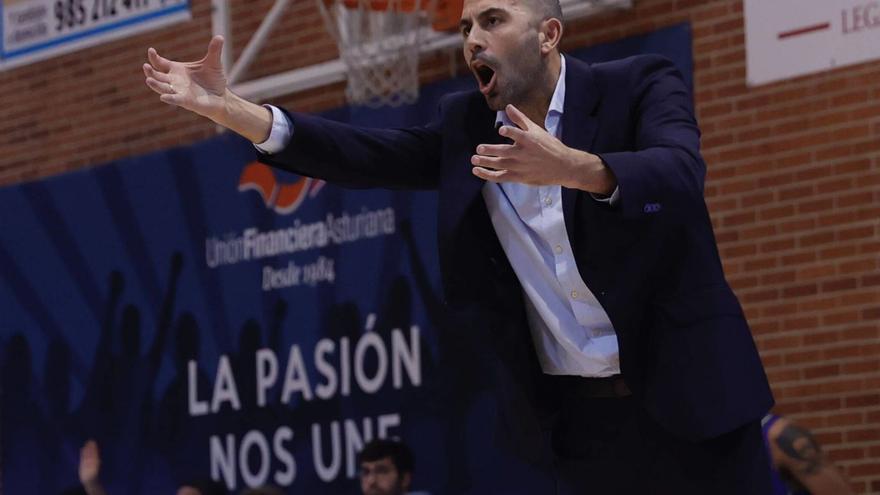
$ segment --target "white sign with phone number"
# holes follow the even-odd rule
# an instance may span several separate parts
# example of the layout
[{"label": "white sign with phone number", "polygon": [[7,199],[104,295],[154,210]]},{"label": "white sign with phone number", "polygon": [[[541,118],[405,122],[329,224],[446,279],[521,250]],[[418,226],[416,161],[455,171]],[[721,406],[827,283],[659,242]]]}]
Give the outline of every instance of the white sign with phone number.
[{"label": "white sign with phone number", "polygon": [[160,27],[191,18],[189,0],[3,0],[0,4],[0,70],[23,65]]}]

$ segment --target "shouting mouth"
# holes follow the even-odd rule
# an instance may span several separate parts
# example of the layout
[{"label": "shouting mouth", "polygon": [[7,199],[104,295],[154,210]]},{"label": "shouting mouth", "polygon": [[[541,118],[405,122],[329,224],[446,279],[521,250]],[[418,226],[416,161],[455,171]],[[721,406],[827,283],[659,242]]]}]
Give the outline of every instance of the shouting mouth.
[{"label": "shouting mouth", "polygon": [[497,82],[496,71],[484,62],[480,60],[476,60],[471,64],[471,68],[478,82],[480,91],[484,96],[488,96],[493,93]]}]

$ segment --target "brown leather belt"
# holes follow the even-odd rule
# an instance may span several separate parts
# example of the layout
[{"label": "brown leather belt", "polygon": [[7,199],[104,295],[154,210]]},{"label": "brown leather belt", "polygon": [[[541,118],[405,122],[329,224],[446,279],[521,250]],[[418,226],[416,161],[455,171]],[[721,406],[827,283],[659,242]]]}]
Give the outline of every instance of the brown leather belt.
[{"label": "brown leather belt", "polygon": [[577,397],[582,398],[618,398],[630,396],[632,393],[621,375],[614,375],[606,377],[555,376],[554,378],[564,390],[565,394],[573,398]]}]

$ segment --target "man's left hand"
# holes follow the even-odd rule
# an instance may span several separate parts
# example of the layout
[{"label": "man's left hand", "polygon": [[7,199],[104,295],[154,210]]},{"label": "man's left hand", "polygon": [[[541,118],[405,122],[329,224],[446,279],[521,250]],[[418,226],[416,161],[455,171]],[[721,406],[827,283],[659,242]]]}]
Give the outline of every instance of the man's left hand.
[{"label": "man's left hand", "polygon": [[480,144],[477,148],[477,154],[472,156],[473,174],[485,180],[495,182],[514,182],[533,185],[558,185],[579,189],[598,194],[610,194],[616,185],[616,180],[598,156],[570,148],[531,120],[513,105],[507,105],[506,112],[511,121],[519,127],[503,126],[498,130],[499,134],[512,140],[514,144]]}]

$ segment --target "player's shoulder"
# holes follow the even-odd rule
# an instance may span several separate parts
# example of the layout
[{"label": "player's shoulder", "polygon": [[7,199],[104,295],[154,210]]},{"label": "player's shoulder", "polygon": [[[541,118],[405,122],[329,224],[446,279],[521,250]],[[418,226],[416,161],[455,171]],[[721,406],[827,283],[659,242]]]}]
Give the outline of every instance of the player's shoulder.
[{"label": "player's shoulder", "polygon": [[601,84],[610,85],[616,87],[629,86],[643,82],[650,79],[672,73],[681,78],[681,76],[673,61],[664,56],[655,54],[642,54],[624,58],[590,64],[590,69],[594,76]]},{"label": "player's shoulder", "polygon": [[612,74],[632,74],[635,72],[651,72],[669,68],[674,68],[675,64],[672,60],[662,55],[656,54],[641,54],[633,56],[590,64],[592,70],[598,72]]},{"label": "player's shoulder", "polygon": [[589,72],[599,91],[608,98],[614,95],[628,99],[639,99],[650,91],[657,91],[662,94],[687,90],[684,77],[673,61],[661,55],[653,54],[642,54],[619,59],[589,64]]}]

